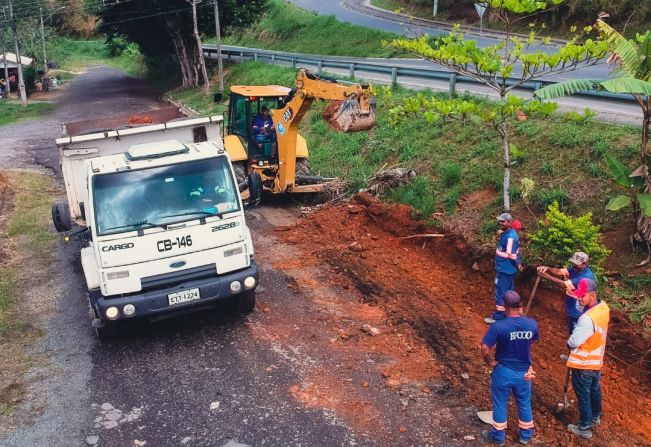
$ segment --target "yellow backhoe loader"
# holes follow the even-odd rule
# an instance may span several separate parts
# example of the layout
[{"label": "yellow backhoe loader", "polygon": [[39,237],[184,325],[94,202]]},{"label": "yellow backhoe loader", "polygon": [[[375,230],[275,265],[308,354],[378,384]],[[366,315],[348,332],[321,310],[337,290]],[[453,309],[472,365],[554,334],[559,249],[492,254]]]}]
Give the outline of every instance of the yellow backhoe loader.
[{"label": "yellow backhoe loader", "polygon": [[[319,76],[305,69],[298,69],[295,87],[291,89],[277,85],[259,86],[231,86],[230,93],[227,134],[225,138],[225,147],[232,161],[243,196],[247,195],[246,181],[258,174],[264,191],[275,193],[320,192],[328,179],[310,174],[308,161],[309,155],[306,141],[298,132],[298,126],[314,100],[327,100],[331,101],[324,114],[324,118],[336,129],[345,132],[369,130],[375,125],[375,106],[371,87],[365,84],[351,83]],[[270,111],[271,120],[262,118],[263,108]]]}]

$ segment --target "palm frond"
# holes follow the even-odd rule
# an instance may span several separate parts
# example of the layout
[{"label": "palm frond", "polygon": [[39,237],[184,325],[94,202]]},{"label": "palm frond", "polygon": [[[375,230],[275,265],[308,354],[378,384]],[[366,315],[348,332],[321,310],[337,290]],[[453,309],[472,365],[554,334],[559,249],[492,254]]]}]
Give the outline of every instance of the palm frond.
[{"label": "palm frond", "polygon": [[599,85],[600,81],[581,79],[576,80],[568,80],[547,86],[534,92],[535,96],[541,99],[552,99],[575,94],[580,92],[592,90]]},{"label": "palm frond", "polygon": [[651,81],[651,31],[647,31],[645,36],[639,47],[638,54],[640,61],[641,69],[640,78],[647,81]]},{"label": "palm frond", "polygon": [[651,95],[651,82],[645,81],[640,79],[628,78],[617,78],[601,82],[600,87],[612,93],[618,93],[639,94],[648,96]]},{"label": "palm frond", "polygon": [[624,73],[627,77],[638,77],[641,70],[641,63],[637,46],[607,24],[604,20],[599,19],[596,26],[606,37],[610,50],[617,58],[619,65],[619,70]]}]

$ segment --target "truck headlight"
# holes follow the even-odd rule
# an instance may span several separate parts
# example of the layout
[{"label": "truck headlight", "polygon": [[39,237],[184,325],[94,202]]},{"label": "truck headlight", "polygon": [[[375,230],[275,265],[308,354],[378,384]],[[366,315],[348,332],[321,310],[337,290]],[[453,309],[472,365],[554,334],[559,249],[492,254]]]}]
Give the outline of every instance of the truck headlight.
[{"label": "truck headlight", "polygon": [[111,320],[113,320],[117,319],[119,315],[119,311],[117,307],[112,306],[112,307],[107,308],[105,313],[107,318]]},{"label": "truck headlight", "polygon": [[248,289],[250,289],[254,287],[256,283],[256,279],[254,277],[250,276],[248,277],[246,277],[244,281],[244,286]]},{"label": "truck headlight", "polygon": [[117,271],[113,272],[109,272],[107,275],[107,279],[110,280],[124,278],[129,277],[129,271]]},{"label": "truck headlight", "polygon": [[123,312],[125,316],[131,316],[135,314],[136,310],[135,306],[132,304],[128,304],[123,307]]},{"label": "truck headlight", "polygon": [[230,283],[230,289],[232,293],[239,293],[242,287],[241,283],[238,281],[234,281]]}]

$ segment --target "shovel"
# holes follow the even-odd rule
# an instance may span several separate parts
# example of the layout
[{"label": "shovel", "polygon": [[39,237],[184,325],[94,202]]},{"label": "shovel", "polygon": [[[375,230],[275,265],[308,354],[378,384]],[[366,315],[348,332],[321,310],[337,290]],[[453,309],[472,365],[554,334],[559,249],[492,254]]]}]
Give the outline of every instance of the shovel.
[{"label": "shovel", "polygon": [[528,302],[524,313],[526,315],[528,315],[532,302],[538,287],[539,283],[542,277],[538,275],[533,288]]},{"label": "shovel", "polygon": [[478,417],[483,423],[491,425],[493,424],[492,410],[489,410],[485,411],[480,411],[476,413]]},{"label": "shovel", "polygon": [[569,408],[570,404],[568,396],[569,382],[571,371],[569,367],[566,368],[566,373],[563,391],[563,402],[559,402],[557,405],[557,412],[564,412]]}]

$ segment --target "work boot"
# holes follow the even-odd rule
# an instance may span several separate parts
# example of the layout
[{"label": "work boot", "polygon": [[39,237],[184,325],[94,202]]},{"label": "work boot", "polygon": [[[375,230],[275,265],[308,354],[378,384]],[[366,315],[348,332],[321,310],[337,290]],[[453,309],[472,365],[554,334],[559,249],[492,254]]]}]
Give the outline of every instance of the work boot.
[{"label": "work boot", "polygon": [[588,439],[592,438],[592,432],[590,428],[586,429],[582,429],[577,425],[572,424],[568,424],[567,429],[569,432],[579,437],[583,438]]},{"label": "work boot", "polygon": [[503,446],[505,445],[505,441],[498,441],[493,438],[490,430],[486,430],[481,432],[481,439],[483,443],[491,444],[496,445]]},{"label": "work boot", "polygon": [[489,317],[485,318],[484,317],[484,322],[489,325],[495,323],[495,320],[493,318]]},{"label": "work boot", "polygon": [[519,443],[523,445],[527,445],[528,444],[530,440],[526,440],[521,438],[519,438]]},{"label": "work boot", "polygon": [[600,425],[601,421],[601,417],[600,416],[598,417],[594,417],[591,422],[592,422],[592,425],[596,426]]}]

